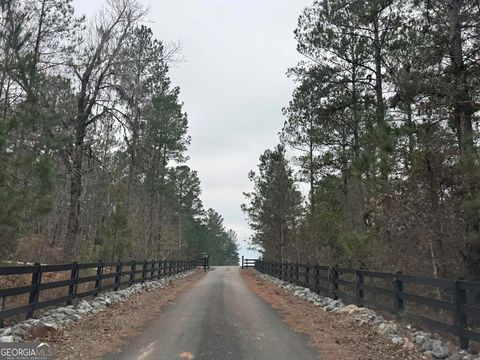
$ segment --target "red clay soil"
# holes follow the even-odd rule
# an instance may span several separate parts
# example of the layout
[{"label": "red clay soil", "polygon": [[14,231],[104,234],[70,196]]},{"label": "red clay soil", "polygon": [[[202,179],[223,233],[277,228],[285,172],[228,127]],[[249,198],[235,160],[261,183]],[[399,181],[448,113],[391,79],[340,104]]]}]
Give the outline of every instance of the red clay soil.
[{"label": "red clay soil", "polygon": [[123,302],[115,304],[103,311],[85,317],[57,331],[51,331],[45,332],[39,329],[25,340],[46,342],[53,346],[55,358],[64,360],[71,359],[98,359],[108,353],[118,351],[126,341],[140,333],[143,327],[160,313],[165,306],[175,300],[176,297],[191,288],[205,273],[201,270],[188,277],[171,282],[167,287],[136,295]]},{"label": "red clay soil", "polygon": [[325,311],[320,307],[294,296],[276,285],[265,281],[259,278],[250,270],[243,270],[242,274],[245,281],[250,288],[281,314],[284,320],[296,331],[308,335],[312,344],[319,349],[322,360],[377,360],[398,359],[417,360],[430,358],[422,353],[404,350],[400,345],[396,345],[378,333],[368,324],[361,326],[348,314],[337,314]]}]

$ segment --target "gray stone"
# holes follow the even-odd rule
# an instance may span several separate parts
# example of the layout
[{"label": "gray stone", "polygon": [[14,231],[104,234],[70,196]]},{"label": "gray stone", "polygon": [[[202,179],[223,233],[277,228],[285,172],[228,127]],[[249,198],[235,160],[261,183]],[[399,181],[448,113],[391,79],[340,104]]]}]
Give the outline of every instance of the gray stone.
[{"label": "gray stone", "polygon": [[0,342],[14,342],[15,340],[15,338],[11,335],[7,336],[1,336],[0,338]]},{"label": "gray stone", "polygon": [[404,344],[403,347],[405,350],[412,351],[415,349],[415,343],[414,343],[411,341],[407,339],[406,339]]},{"label": "gray stone", "polygon": [[422,350],[427,351],[431,351],[433,349],[433,345],[434,341],[430,339],[426,339],[424,343],[422,345]]},{"label": "gray stone", "polygon": [[404,343],[404,339],[402,337],[396,336],[391,338],[392,343],[399,345]]},{"label": "gray stone", "polygon": [[63,311],[64,314],[68,315],[72,315],[76,313],[76,311],[72,308],[65,308]]},{"label": "gray stone", "polygon": [[397,326],[394,324],[392,324],[388,323],[390,324],[385,324],[385,326],[380,330],[382,335],[384,336],[388,336],[393,335],[397,333]]},{"label": "gray stone", "polygon": [[457,353],[455,354],[454,354],[449,357],[448,356],[448,360],[463,360],[463,356]]},{"label": "gray stone", "polygon": [[18,336],[24,336],[27,332],[25,328],[19,325],[15,325],[12,329],[11,333]]},{"label": "gray stone", "polygon": [[40,323],[42,324],[41,325],[48,328],[58,329],[58,325],[52,321],[53,322],[48,321],[44,321]]},{"label": "gray stone", "polygon": [[427,338],[423,335],[416,335],[414,339],[415,343],[420,346],[422,346],[427,340]]},{"label": "gray stone", "polygon": [[63,313],[55,313],[57,314],[52,314],[52,316],[59,320],[63,320],[67,318],[67,317],[68,316]]},{"label": "gray stone", "polygon": [[432,355],[437,359],[444,359],[448,356],[449,352],[447,348],[448,347],[443,346],[440,341],[434,343],[432,351]]}]

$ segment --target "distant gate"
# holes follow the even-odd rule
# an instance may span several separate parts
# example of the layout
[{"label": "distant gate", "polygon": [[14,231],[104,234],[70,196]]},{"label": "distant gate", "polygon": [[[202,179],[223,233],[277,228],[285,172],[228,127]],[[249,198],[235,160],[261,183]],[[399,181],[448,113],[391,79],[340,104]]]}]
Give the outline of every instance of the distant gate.
[{"label": "distant gate", "polygon": [[209,259],[204,257],[204,258],[197,259],[197,267],[202,267],[204,270],[205,272],[208,268],[209,270]]},{"label": "distant gate", "polygon": [[243,255],[242,257],[242,261],[241,266],[242,269],[249,268],[255,268],[255,266],[257,259],[245,259]]}]

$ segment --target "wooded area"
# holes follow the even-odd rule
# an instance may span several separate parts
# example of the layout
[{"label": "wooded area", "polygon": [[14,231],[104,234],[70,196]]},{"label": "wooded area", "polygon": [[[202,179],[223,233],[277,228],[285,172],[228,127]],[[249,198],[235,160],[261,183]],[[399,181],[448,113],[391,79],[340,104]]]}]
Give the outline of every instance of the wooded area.
[{"label": "wooded area", "polygon": [[179,88],[173,85],[169,77],[169,66],[181,57],[179,44],[166,44],[155,38],[151,29],[142,24],[148,12],[139,0],[108,0],[92,20],[75,13],[71,0],[0,0],[0,250],[2,258],[51,263],[63,261],[112,260],[128,258],[163,259],[198,257],[205,251],[209,252],[211,264],[238,264],[238,251],[235,232],[225,229],[222,217],[212,209],[205,210],[200,199],[201,187],[197,172],[186,165],[189,142],[187,115],[179,98]]},{"label": "wooded area", "polygon": [[[286,120],[280,136],[281,144],[261,155],[258,171],[249,173],[255,189],[246,195],[246,203],[243,207],[254,233],[251,243],[263,249],[263,258],[269,261],[332,264],[389,271],[406,270],[410,273],[438,276],[480,278],[480,230],[479,226],[480,192],[479,135],[477,117],[480,106],[480,7],[477,1],[469,0],[406,1],[402,0],[317,0],[300,15],[295,33],[297,48],[304,59],[287,73],[296,83],[291,101],[284,110]],[[299,190],[308,187],[306,199]]]}]

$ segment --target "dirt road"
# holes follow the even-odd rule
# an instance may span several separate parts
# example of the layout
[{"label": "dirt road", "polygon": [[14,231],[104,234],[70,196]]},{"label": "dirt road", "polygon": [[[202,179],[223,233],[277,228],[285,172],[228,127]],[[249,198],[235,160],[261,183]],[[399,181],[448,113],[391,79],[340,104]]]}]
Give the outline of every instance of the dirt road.
[{"label": "dirt road", "polygon": [[281,318],[279,314],[250,290],[245,284],[237,267],[217,267],[200,280],[191,290],[181,296],[173,303],[167,306],[164,311],[147,325],[141,335],[131,340],[120,352],[107,355],[106,359],[130,360],[135,359],[142,360],[153,359],[157,360],[192,359],[221,360],[289,360],[298,359],[307,360],[320,358],[316,350],[309,346],[307,337],[294,332]]}]

